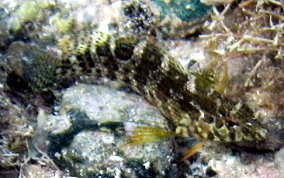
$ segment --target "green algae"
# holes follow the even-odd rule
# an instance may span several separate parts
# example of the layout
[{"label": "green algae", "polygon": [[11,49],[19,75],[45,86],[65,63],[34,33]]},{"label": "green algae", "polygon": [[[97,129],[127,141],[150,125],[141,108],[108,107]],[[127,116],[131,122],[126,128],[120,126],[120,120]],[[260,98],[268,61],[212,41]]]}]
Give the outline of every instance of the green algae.
[{"label": "green algae", "polygon": [[211,6],[208,6],[200,2],[200,0],[167,0],[169,1],[161,0],[152,0],[159,8],[160,10],[162,19],[166,17],[167,16],[174,14],[182,20],[182,21],[186,22],[190,22],[202,17],[208,14],[208,13],[211,9]]}]

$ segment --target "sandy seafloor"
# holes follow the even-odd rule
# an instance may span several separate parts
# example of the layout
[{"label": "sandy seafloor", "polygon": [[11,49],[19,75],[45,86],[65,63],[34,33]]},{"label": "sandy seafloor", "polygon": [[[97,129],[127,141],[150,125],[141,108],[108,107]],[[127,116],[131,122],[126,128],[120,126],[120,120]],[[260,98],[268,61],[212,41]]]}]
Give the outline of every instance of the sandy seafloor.
[{"label": "sandy seafloor", "polygon": [[[284,1],[278,0],[255,1],[253,0],[241,1],[206,0],[208,7],[199,9],[196,5],[200,1],[178,0],[156,0],[127,1],[113,0],[53,0],[1,0],[0,7],[0,177],[48,178],[55,177],[188,177],[251,178],[284,178],[283,122],[284,114]],[[171,139],[140,145],[131,146],[126,144],[130,132],[137,126],[153,126],[168,130],[168,124],[157,108],[150,104],[143,98],[119,83],[105,79],[79,78],[73,85],[61,90],[55,89],[52,97],[47,93],[30,91],[26,85],[40,77],[47,77],[43,74],[35,72],[36,64],[27,70],[21,61],[33,61],[41,53],[61,58],[62,52],[58,45],[59,40],[72,33],[91,29],[97,29],[117,35],[135,35],[155,41],[161,48],[178,61],[189,74],[190,82],[194,81],[191,74],[200,71],[213,71],[213,78],[216,82],[215,89],[222,93],[227,97],[244,101],[262,118],[270,118],[262,120],[265,126],[269,127],[280,141],[276,143],[272,140],[266,140],[268,150],[264,150],[236,148],[230,145],[208,141],[197,154],[185,161],[181,161],[182,152],[176,148],[176,142],[181,142],[180,147],[186,148],[197,142],[193,139],[175,140]],[[21,78],[26,71],[31,80],[25,81]],[[39,72],[49,73],[44,68]]]}]

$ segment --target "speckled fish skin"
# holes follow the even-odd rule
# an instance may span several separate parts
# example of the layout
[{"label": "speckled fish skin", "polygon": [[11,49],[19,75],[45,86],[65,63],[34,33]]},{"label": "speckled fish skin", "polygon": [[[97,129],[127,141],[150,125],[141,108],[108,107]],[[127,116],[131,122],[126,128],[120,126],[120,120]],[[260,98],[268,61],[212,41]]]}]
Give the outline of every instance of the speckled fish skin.
[{"label": "speckled fish skin", "polygon": [[70,77],[82,75],[102,76],[115,80],[123,81],[129,87],[140,94],[150,102],[158,107],[161,112],[170,122],[174,124],[175,132],[179,135],[201,139],[225,142],[242,142],[247,141],[251,142],[265,140],[268,134],[267,130],[262,127],[254,117],[253,111],[246,105],[229,100],[216,92],[212,94],[207,95],[196,92],[191,92],[188,88],[188,75],[182,68],[179,63],[153,43],[148,40],[132,36],[126,36],[114,38],[109,34],[98,31],[91,32],[93,33],[83,32],[74,36],[66,36],[59,41],[59,46],[62,51],[62,62],[57,71],[58,78]]}]

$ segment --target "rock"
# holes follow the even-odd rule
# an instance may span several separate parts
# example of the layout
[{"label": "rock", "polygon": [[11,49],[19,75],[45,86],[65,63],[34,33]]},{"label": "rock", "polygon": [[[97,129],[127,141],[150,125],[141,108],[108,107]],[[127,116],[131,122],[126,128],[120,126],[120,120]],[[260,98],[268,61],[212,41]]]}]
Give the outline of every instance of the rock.
[{"label": "rock", "polygon": [[154,13],[160,21],[159,26],[159,31],[162,35],[164,39],[170,37],[176,39],[180,38],[184,38],[193,34],[199,31],[202,27],[206,18],[210,11],[212,7],[204,4],[198,0],[190,0],[192,1],[184,0],[152,0],[153,5],[152,5],[155,10]]},{"label": "rock", "polygon": [[167,175],[171,169],[175,169],[172,163],[174,158],[170,141],[166,141],[133,146],[128,144],[128,137],[133,129],[138,126],[148,126],[168,129],[166,121],[157,110],[135,94],[131,94],[124,91],[115,90],[106,86],[94,85],[96,86],[79,84],[66,90],[64,93],[58,116],[50,115],[46,118],[46,122],[41,122],[40,128],[50,133],[49,138],[50,143],[48,149],[49,154],[60,167],[68,169],[73,176],[84,177],[92,176],[125,177],[158,177]]},{"label": "rock", "polygon": [[275,155],[275,161],[280,171],[280,174],[283,175],[284,175],[284,148],[280,149]]},{"label": "rock", "polygon": [[183,21],[187,22],[191,22],[208,14],[208,11],[211,10],[211,7],[204,4],[198,0],[190,0],[192,1],[184,0],[166,0],[168,1],[160,0],[152,0],[158,7],[160,9],[161,13],[161,17],[164,18],[167,16],[175,15]]},{"label": "rock", "polygon": [[154,28],[154,26],[156,19],[154,18],[156,18],[151,10],[147,4],[137,1],[132,1],[128,3],[126,3],[123,7],[123,13],[126,18],[125,21],[126,24],[124,28],[126,28],[123,30],[128,30],[133,33],[138,34],[149,34],[153,33],[151,32]]}]

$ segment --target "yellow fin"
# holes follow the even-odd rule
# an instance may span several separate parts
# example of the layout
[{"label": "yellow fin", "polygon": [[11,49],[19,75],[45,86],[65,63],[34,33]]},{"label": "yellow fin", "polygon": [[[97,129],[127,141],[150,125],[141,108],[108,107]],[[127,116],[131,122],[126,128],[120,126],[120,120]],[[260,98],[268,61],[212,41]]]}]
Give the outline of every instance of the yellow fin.
[{"label": "yellow fin", "polygon": [[181,161],[184,161],[192,156],[198,152],[199,152],[199,151],[205,143],[206,141],[207,140],[202,140],[202,141],[198,143],[192,147],[188,149],[185,151],[185,155],[182,159]]},{"label": "yellow fin", "polygon": [[148,126],[144,126],[142,127],[136,127],[133,132],[133,135],[129,137],[128,138],[128,144],[133,145],[140,145],[148,143],[153,142],[159,141],[163,139],[169,138],[169,137],[174,135],[173,133],[166,131],[160,128],[157,128]]}]

